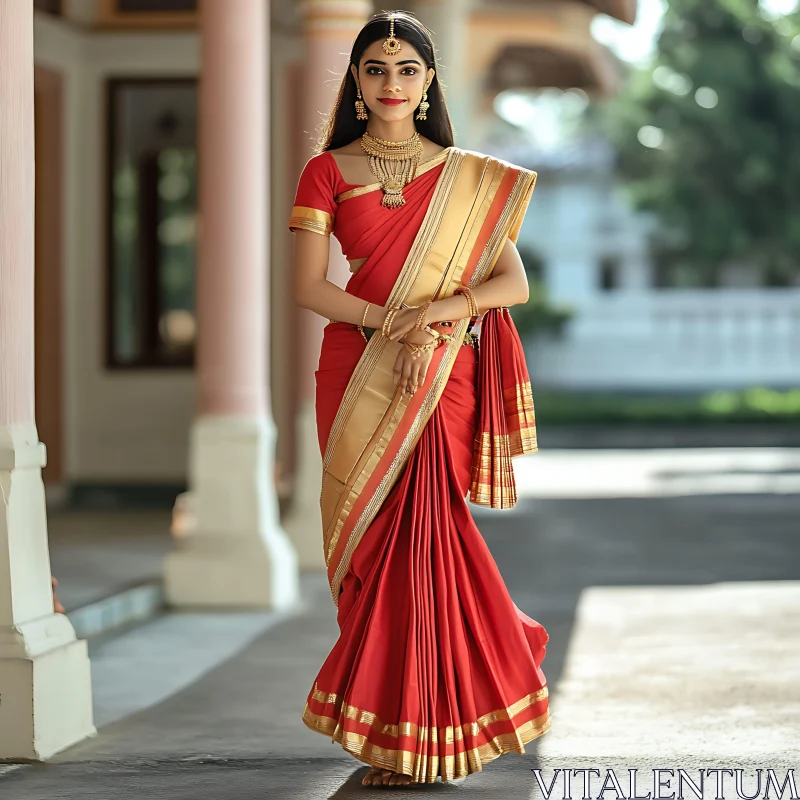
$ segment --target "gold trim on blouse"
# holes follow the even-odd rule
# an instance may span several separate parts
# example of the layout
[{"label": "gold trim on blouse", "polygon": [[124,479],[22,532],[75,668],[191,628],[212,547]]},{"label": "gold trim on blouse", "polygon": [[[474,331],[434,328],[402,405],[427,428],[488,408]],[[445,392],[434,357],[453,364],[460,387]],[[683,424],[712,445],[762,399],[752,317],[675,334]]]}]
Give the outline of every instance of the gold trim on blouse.
[{"label": "gold trim on blouse", "polygon": [[293,206],[289,222],[289,230],[295,230],[300,229],[312,231],[324,235],[330,235],[333,229],[333,216],[329,213],[318,209],[302,206]]},{"label": "gold trim on blouse", "polygon": [[[419,164],[412,180],[437,166],[445,160],[449,152],[453,148],[447,147],[435,156],[428,160]],[[338,204],[347,199],[361,195],[381,188],[381,184],[378,182],[361,186],[346,191],[335,197],[335,202]]]}]

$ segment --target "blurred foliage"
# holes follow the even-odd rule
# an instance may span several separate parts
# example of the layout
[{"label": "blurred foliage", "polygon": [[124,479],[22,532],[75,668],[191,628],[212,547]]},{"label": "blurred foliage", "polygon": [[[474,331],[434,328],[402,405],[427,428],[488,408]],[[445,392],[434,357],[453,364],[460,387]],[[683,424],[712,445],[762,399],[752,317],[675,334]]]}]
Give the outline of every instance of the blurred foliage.
[{"label": "blurred foliage", "polygon": [[626,424],[641,425],[656,424],[705,425],[740,423],[767,423],[800,424],[800,390],[778,391],[760,387],[753,387],[739,391],[718,391],[697,395],[644,395],[613,393],[584,393],[542,390],[535,392],[534,401],[537,418],[550,424]]},{"label": "blurred foliage", "polygon": [[758,0],[670,0],[651,66],[633,70],[623,92],[600,107],[594,119],[619,149],[619,168],[637,209],[655,212],[663,226],[653,243],[656,259],[683,275],[693,275],[695,285],[714,285],[719,266],[725,262],[753,264],[767,285],[788,285],[800,279],[800,132],[800,11],[773,19],[759,9]]},{"label": "blurred foliage", "polygon": [[548,299],[544,277],[544,262],[541,256],[530,247],[519,247],[518,251],[528,277],[529,291],[529,299],[527,303],[510,307],[509,312],[522,339],[543,336],[559,337],[563,332],[566,324],[572,315],[572,310],[551,305]]}]

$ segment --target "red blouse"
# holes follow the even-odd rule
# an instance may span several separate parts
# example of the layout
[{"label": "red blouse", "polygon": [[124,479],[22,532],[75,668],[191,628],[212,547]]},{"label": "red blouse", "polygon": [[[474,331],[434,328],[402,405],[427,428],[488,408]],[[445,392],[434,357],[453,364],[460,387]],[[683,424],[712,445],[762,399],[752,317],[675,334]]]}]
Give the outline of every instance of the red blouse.
[{"label": "red blouse", "polygon": [[387,222],[392,221],[410,223],[415,210],[426,202],[449,152],[449,147],[418,167],[416,175],[404,191],[408,199],[407,208],[390,210],[380,205],[383,193],[378,182],[366,185],[350,184],[345,181],[331,152],[324,151],[308,160],[301,174],[288,226],[290,230],[308,230],[329,236],[332,232],[341,245],[345,257],[350,260],[366,258],[373,254],[378,241],[387,234]]},{"label": "red blouse", "polygon": [[329,151],[325,151],[308,159],[300,177],[289,224],[289,230],[305,229],[328,235],[334,230],[337,207],[336,197],[355,185],[348,184],[343,179],[336,163]]}]

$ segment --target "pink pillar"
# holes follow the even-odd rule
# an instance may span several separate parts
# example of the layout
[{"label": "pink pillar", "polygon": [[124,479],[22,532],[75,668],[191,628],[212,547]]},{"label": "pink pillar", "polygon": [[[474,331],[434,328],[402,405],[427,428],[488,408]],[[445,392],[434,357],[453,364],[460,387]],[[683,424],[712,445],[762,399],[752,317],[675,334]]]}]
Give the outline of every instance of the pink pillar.
[{"label": "pink pillar", "polygon": [[30,1],[6,4],[0,15],[0,425],[34,421],[34,138],[32,9]]},{"label": "pink pillar", "polygon": [[268,213],[266,191],[267,149],[267,3],[263,0],[203,0],[201,13],[202,61],[199,120],[200,172],[199,192],[200,220],[197,286],[198,320],[198,409],[201,414],[261,415],[267,410],[268,331],[266,326]]},{"label": "pink pillar", "polygon": [[[327,320],[308,310],[298,309],[298,406],[297,410],[298,456],[292,509],[284,524],[297,552],[301,568],[308,570],[324,570],[325,566],[320,545],[322,539],[321,518],[319,512],[319,488],[323,477],[316,426],[314,373],[318,364],[323,332]],[[303,4],[306,68],[303,92],[302,140],[306,145],[305,159],[311,156],[323,125],[336,97],[343,73],[349,68],[349,57],[354,39],[372,12],[372,3],[367,0],[306,0]],[[331,236],[328,277],[331,282],[343,288],[351,275],[348,264],[336,239]]]},{"label": "pink pillar", "polygon": [[[306,48],[306,71],[304,87],[303,141],[307,142],[306,158],[310,157],[327,115],[336,97],[342,76],[349,65],[349,56],[354,39],[372,13],[372,2],[368,0],[305,0],[303,7],[303,19]],[[312,312],[301,309],[299,323],[302,336],[300,345],[301,363],[299,392],[301,401],[313,402],[315,391],[314,373],[318,362],[323,330],[327,320]],[[332,237],[328,276],[330,280],[343,288],[351,275],[348,263],[342,254],[340,244]]]},{"label": "pink pillar", "polygon": [[191,533],[165,560],[165,588],[170,604],[184,607],[288,607],[298,600],[297,556],[280,525],[274,479],[275,430],[267,396],[268,356],[268,279],[267,136],[269,1],[265,0],[201,0],[202,69],[200,79],[200,223],[198,257],[198,413],[191,434],[188,499]]}]

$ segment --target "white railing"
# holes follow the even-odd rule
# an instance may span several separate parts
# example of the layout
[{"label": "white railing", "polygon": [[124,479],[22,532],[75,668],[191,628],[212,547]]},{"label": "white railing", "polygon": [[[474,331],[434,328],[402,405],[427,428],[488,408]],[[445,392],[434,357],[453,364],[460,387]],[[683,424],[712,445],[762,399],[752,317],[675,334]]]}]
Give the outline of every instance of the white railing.
[{"label": "white railing", "polygon": [[605,294],[577,309],[561,340],[525,343],[532,378],[541,385],[580,389],[692,389],[735,388],[749,386],[800,387],[800,289],[657,290],[644,292],[622,292]]}]

